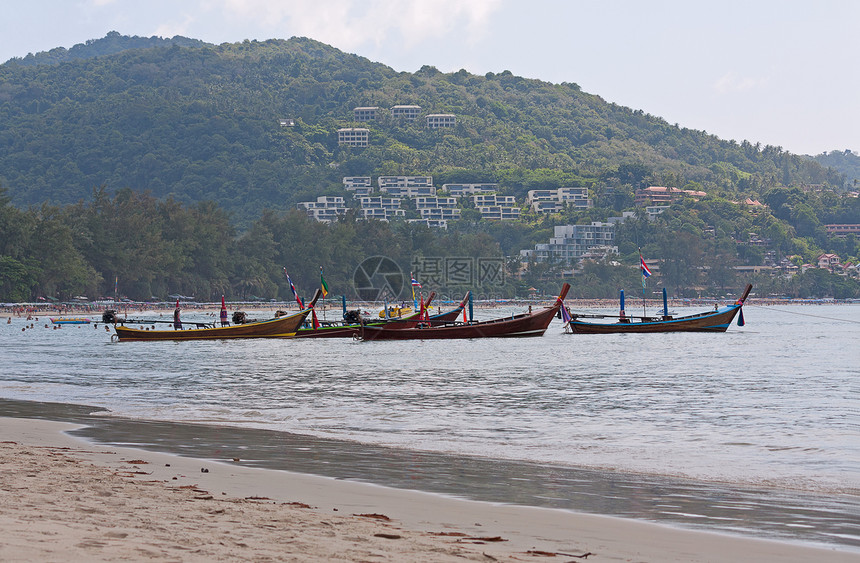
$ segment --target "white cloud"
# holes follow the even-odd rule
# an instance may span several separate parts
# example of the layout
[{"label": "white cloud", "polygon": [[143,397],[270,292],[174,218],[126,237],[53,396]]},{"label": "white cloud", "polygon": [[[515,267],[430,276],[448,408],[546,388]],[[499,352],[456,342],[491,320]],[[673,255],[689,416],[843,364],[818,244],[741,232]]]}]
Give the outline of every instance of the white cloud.
[{"label": "white cloud", "polygon": [[345,49],[353,49],[370,44],[378,46],[392,39],[407,49],[426,41],[441,37],[455,29],[464,28],[469,35],[478,39],[486,32],[488,19],[499,8],[501,0],[323,0],[293,0],[287,1],[267,0],[222,0],[225,11],[232,17],[252,22],[271,31],[272,37],[305,36]]},{"label": "white cloud", "polygon": [[191,15],[185,15],[181,21],[171,21],[162,23],[158,25],[154,33],[154,35],[166,38],[173,37],[177,35],[184,36],[189,36],[189,30],[196,20]]},{"label": "white cloud", "polygon": [[717,80],[712,87],[720,94],[740,93],[760,89],[766,86],[768,82],[767,77],[761,77],[739,76],[734,71],[729,71]]}]

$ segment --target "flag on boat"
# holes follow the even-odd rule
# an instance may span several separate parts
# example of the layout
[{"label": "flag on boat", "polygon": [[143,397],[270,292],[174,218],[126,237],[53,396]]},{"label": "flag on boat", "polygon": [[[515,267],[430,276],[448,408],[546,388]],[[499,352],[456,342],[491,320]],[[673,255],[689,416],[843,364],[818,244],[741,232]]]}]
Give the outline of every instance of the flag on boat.
[{"label": "flag on boat", "polygon": [[417,281],[412,272],[410,272],[411,284],[412,293],[413,299],[413,308],[417,310],[418,306],[416,299],[415,290],[416,287],[421,288],[421,284]]},{"label": "flag on boat", "polygon": [[292,292],[297,303],[301,309],[305,308],[303,303],[299,296],[295,287],[289,276],[285,267],[284,268],[284,272],[289,285]]},{"label": "flag on boat", "polygon": [[321,285],[322,297],[325,298],[329,292],[327,284],[324,279],[323,274],[323,269],[321,265],[320,270],[320,281]]},{"label": "flag on boat", "polygon": [[565,325],[568,325],[571,321],[572,319],[564,303],[565,302],[561,302],[561,310],[560,308],[562,319]]},{"label": "flag on boat", "polygon": [[644,259],[640,253],[640,262],[642,274],[645,278],[649,277],[653,274],[652,273],[650,269],[645,262]]}]

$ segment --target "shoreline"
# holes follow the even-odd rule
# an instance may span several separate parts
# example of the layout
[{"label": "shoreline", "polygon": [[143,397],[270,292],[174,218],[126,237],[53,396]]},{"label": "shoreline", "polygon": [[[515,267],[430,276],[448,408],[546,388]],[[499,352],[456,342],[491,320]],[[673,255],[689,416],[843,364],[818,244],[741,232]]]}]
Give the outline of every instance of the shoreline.
[{"label": "shoreline", "polygon": [[[464,500],[440,495],[291,472],[242,466],[241,460],[229,464],[137,449],[101,446],[66,433],[82,425],[33,419],[2,418],[2,464],[13,471],[3,471],[0,497],[7,496],[0,522],[6,532],[0,542],[0,559],[16,561],[62,557],[93,560],[129,557],[135,558],[199,560],[221,558],[242,560],[266,558],[276,546],[276,560],[354,560],[358,559],[428,561],[481,560],[521,561],[534,559],[533,551],[575,557],[589,552],[596,561],[736,561],[743,560],[840,562],[857,560],[857,552],[675,528],[647,522],[567,511]],[[248,528],[247,521],[290,523]],[[164,522],[155,525],[148,512],[155,511]],[[389,520],[354,515],[384,514]]]},{"label": "shoreline", "polygon": [[[101,322],[101,315],[107,309],[114,308],[119,315],[138,314],[157,314],[170,317],[174,310],[173,306],[162,304],[128,303],[108,304],[101,303],[56,305],[44,304],[22,303],[22,304],[0,304],[0,318],[10,318],[88,316],[95,322]],[[812,306],[839,305],[859,305],[858,300],[807,299],[783,299],[747,298],[745,306],[768,308],[793,305]],[[479,310],[490,310],[506,307],[550,307],[555,302],[551,299],[507,299],[492,301],[474,301],[473,308]],[[230,312],[241,310],[256,313],[283,310],[292,313],[299,311],[293,302],[264,303],[248,302],[228,302],[227,307]],[[569,309],[612,309],[618,307],[618,299],[589,299],[570,297],[564,300]],[[668,300],[668,307],[709,307],[717,303],[734,303],[734,298],[721,298],[673,298]],[[217,317],[220,309],[220,303],[181,302],[181,309],[186,312]],[[358,308],[374,313],[382,310],[384,303],[370,303],[348,302],[347,309]],[[318,311],[341,313],[341,303],[327,302],[317,307]],[[432,304],[432,308],[441,313],[460,302],[455,300]],[[649,299],[645,301],[646,308],[662,309],[662,299]],[[628,302],[632,305],[640,306],[643,300],[630,297]]]}]

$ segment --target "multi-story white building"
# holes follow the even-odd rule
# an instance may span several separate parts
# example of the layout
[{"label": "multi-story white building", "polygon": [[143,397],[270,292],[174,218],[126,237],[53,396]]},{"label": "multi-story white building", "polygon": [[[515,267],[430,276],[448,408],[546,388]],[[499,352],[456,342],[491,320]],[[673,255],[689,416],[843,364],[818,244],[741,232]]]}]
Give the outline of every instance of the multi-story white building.
[{"label": "multi-story white building", "polygon": [[419,197],[415,199],[415,205],[416,209],[421,209],[442,208],[453,209],[457,207],[457,199],[453,197]]},{"label": "multi-story white building", "polygon": [[426,116],[426,126],[429,128],[437,128],[454,127],[456,124],[456,116],[453,114],[430,114]]},{"label": "multi-story white building", "polygon": [[498,184],[492,183],[484,183],[480,184],[443,184],[442,190],[447,191],[452,197],[461,197],[478,194],[487,194],[496,192],[498,189]]},{"label": "multi-story white building", "polygon": [[396,105],[391,108],[391,115],[395,118],[400,118],[409,121],[415,120],[420,114],[422,107],[417,105]]},{"label": "multi-story white building", "polygon": [[447,220],[439,219],[410,219],[406,222],[413,223],[420,223],[425,225],[430,228],[438,228],[447,229]]},{"label": "multi-story white building", "polygon": [[645,209],[649,220],[654,220],[657,216],[665,211],[671,207],[668,205],[653,205],[651,206],[646,206]]},{"label": "multi-story white building", "polygon": [[379,190],[392,196],[409,197],[411,198],[418,197],[436,196],[436,189],[433,185],[433,181],[432,176],[380,176],[377,180]]},{"label": "multi-story white building", "polygon": [[483,220],[499,220],[503,221],[518,220],[520,217],[521,210],[519,207],[501,206],[481,206],[476,208],[481,214]]},{"label": "multi-story white building", "polygon": [[572,265],[586,254],[593,253],[597,247],[606,247],[605,252],[612,252],[617,253],[617,247],[613,245],[615,233],[615,225],[610,223],[593,222],[589,225],[563,225],[554,227],[554,237],[550,238],[549,243],[540,243],[536,245],[534,250],[524,250],[520,252],[523,258],[533,257],[535,261],[557,263]]},{"label": "multi-story white building", "polygon": [[527,198],[527,203],[535,212],[542,213],[551,213],[558,212],[564,209],[565,205],[569,205],[575,208],[587,209],[593,207],[593,202],[588,196],[588,187],[563,187],[565,188],[553,189],[529,190]]},{"label": "multi-story white building", "polygon": [[448,208],[437,207],[433,208],[425,208],[417,209],[422,218],[433,220],[443,220],[447,221],[452,220],[460,220],[461,209],[457,208]]},{"label": "multi-story white building", "polygon": [[305,210],[309,216],[320,222],[330,222],[336,220],[339,216],[344,215],[347,211],[343,197],[337,196],[319,196],[315,202],[301,202],[297,203],[297,208]]},{"label": "multi-story white building", "polygon": [[354,113],[354,120],[362,122],[372,121],[376,119],[379,107],[357,107],[353,109]]},{"label": "multi-story white building", "polygon": [[471,198],[476,208],[478,207],[487,206],[515,207],[517,204],[514,196],[503,196],[495,194],[476,194]]},{"label": "multi-story white building", "polygon": [[358,147],[367,147],[369,142],[369,129],[363,128],[342,128],[338,130],[338,143]]},{"label": "multi-story white building", "polygon": [[402,200],[400,198],[380,197],[370,197],[367,196],[358,198],[361,216],[366,219],[377,219],[387,221],[395,217],[401,217],[405,216],[405,210],[401,209]]},{"label": "multi-story white building", "polygon": [[365,196],[370,194],[373,188],[372,186],[371,177],[344,177],[343,180],[344,189],[353,192],[354,196]]}]

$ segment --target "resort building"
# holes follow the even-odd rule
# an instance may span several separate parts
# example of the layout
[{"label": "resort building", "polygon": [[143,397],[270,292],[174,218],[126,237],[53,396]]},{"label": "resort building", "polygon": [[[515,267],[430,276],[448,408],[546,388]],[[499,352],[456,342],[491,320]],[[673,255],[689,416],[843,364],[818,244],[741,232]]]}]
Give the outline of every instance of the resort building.
[{"label": "resort building", "polygon": [[295,120],[290,118],[283,118],[279,119],[279,125],[282,127],[291,127],[295,126]]},{"label": "resort building", "polygon": [[371,177],[344,177],[343,180],[344,189],[348,191],[353,192],[354,196],[365,196],[370,194],[373,189],[371,179]]},{"label": "resort building", "polygon": [[457,208],[457,199],[453,197],[419,197],[415,199],[415,205],[416,209],[432,209],[441,208],[452,209]]},{"label": "resort building", "polygon": [[421,112],[421,106],[415,105],[396,105],[391,108],[391,114],[393,118],[398,118],[410,121],[417,119]]},{"label": "resort building", "polygon": [[481,214],[481,219],[488,220],[511,221],[520,219],[521,209],[518,207],[504,206],[500,206],[481,206],[476,208]]},{"label": "resort building", "polygon": [[562,211],[567,205],[575,208],[584,209],[593,207],[593,202],[588,196],[588,187],[563,187],[565,188],[553,189],[529,190],[527,197],[527,203],[536,213],[554,213]]},{"label": "resort building", "polygon": [[657,216],[665,211],[671,207],[667,205],[653,205],[651,206],[646,206],[645,209],[649,220],[653,221]]},{"label": "resort building", "polygon": [[636,206],[655,205],[667,205],[683,197],[691,197],[697,199],[707,195],[704,191],[684,190],[676,188],[653,186],[642,189],[637,189],[635,193],[634,202]]},{"label": "resort building", "polygon": [[342,128],[338,130],[338,143],[358,147],[367,147],[369,140],[369,130],[365,128]]},{"label": "resort building", "polygon": [[330,222],[335,220],[347,212],[343,197],[335,196],[319,196],[315,202],[301,202],[297,203],[297,208],[305,210],[309,216],[320,222]]},{"label": "resort building", "polygon": [[447,229],[447,220],[441,219],[410,219],[406,221],[409,223],[418,223],[423,224],[430,228],[436,228]]},{"label": "resort building", "polygon": [[476,208],[490,206],[513,207],[517,205],[516,200],[514,196],[503,196],[495,194],[477,194],[472,196],[473,203]]},{"label": "resort building", "polygon": [[484,183],[480,184],[443,184],[442,190],[447,191],[450,196],[455,197],[463,197],[478,194],[488,194],[498,191],[498,184],[492,183]]},{"label": "resort building", "polygon": [[446,208],[439,207],[435,208],[425,208],[417,209],[422,218],[432,220],[443,220],[447,221],[452,220],[460,220],[461,209],[457,208]]},{"label": "resort building", "polygon": [[516,201],[515,196],[503,196],[495,194],[478,194],[471,196],[475,208],[481,213],[482,219],[508,221],[520,219],[521,210]]},{"label": "resort building", "polygon": [[452,114],[431,114],[426,116],[426,126],[429,128],[437,128],[454,127],[456,124],[456,116]]},{"label": "resort building", "polygon": [[405,210],[401,209],[401,204],[402,200],[400,198],[380,197],[359,197],[360,213],[361,217],[367,219],[375,219],[387,221],[395,217],[405,217]]},{"label": "resort building", "polygon": [[354,113],[354,120],[362,122],[372,121],[377,118],[378,107],[357,107],[353,109]]},{"label": "resort building", "polygon": [[841,261],[839,256],[835,254],[822,254],[817,260],[818,268],[827,269],[832,271],[833,268],[841,265]]},{"label": "resort building", "polygon": [[554,237],[550,238],[549,243],[540,243],[536,245],[534,250],[524,250],[520,252],[524,259],[532,258],[537,262],[546,262],[573,265],[587,255],[591,257],[595,256],[598,247],[605,247],[601,249],[602,255],[618,252],[617,247],[613,246],[615,231],[615,224],[598,222],[593,222],[589,225],[563,225],[554,227]]},{"label": "resort building", "polygon": [[829,224],[824,226],[828,234],[834,236],[842,238],[846,237],[850,234],[853,234],[859,238],[860,238],[860,224]]},{"label": "resort building", "polygon": [[392,196],[408,197],[412,198],[419,197],[436,196],[436,189],[433,185],[433,181],[432,176],[380,176],[377,180],[379,190]]}]

